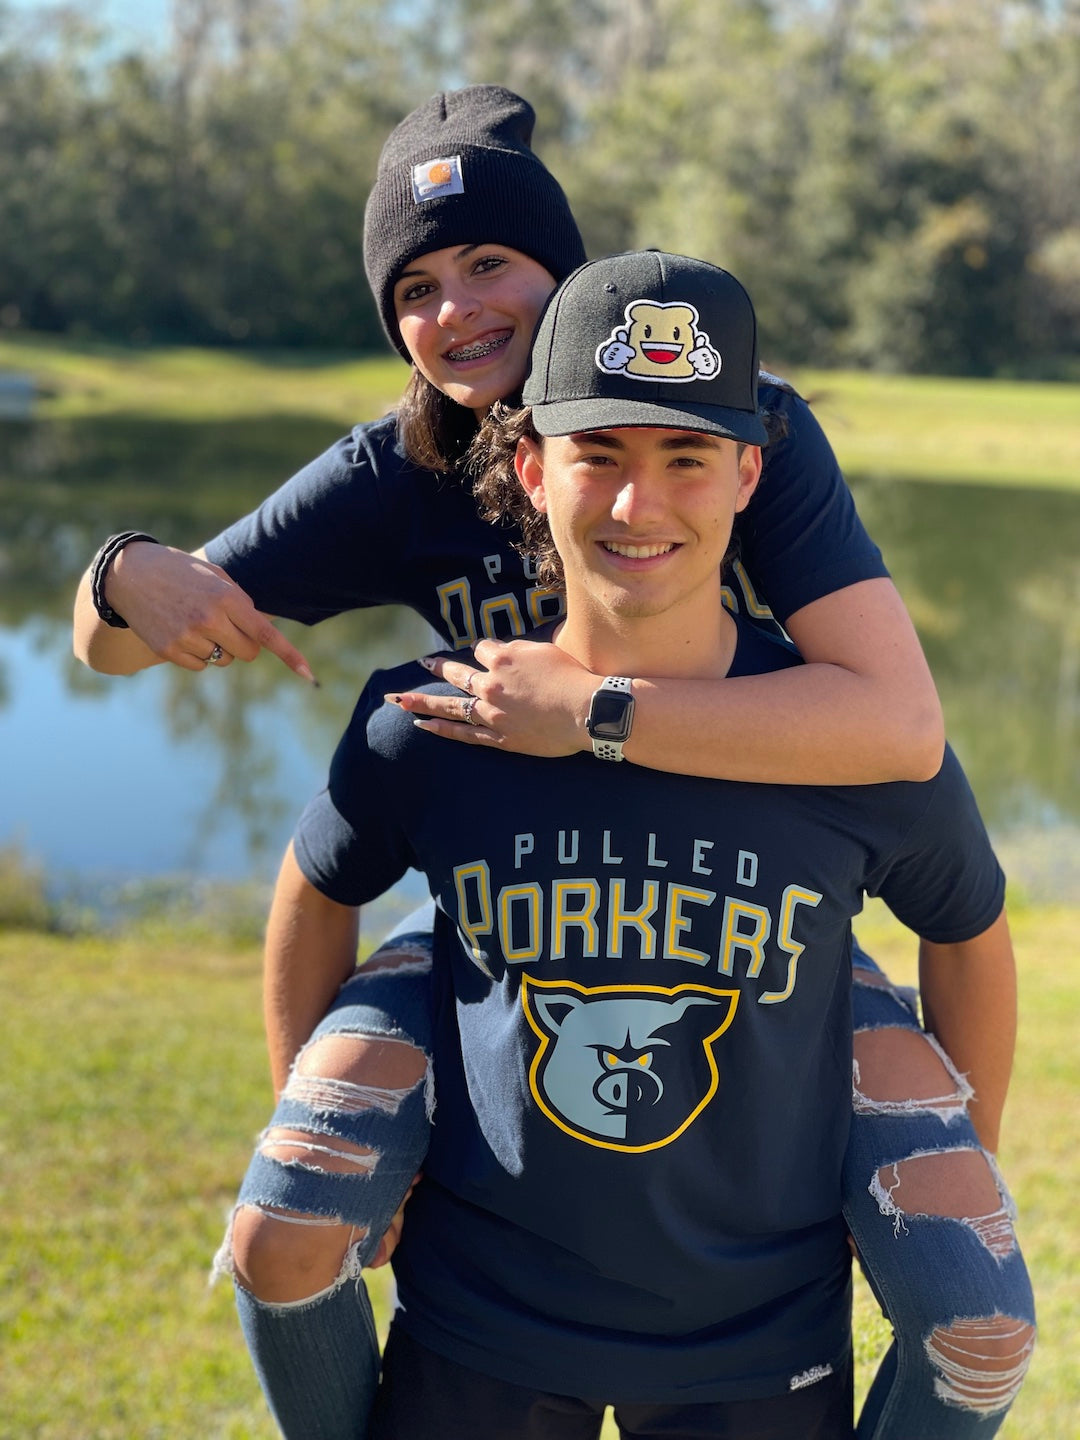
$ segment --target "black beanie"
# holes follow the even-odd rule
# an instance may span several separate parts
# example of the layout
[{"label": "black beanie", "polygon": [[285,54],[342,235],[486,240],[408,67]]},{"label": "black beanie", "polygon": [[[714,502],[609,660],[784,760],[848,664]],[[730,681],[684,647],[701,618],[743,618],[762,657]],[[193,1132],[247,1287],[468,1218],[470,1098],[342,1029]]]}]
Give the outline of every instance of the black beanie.
[{"label": "black beanie", "polygon": [[559,282],[586,259],[582,241],[562,188],[529,147],[536,115],[527,101],[500,86],[481,85],[439,93],[412,112],[392,132],[385,143],[365,213],[364,252],[366,273],[385,329],[394,347],[407,359],[395,316],[393,287],[402,270],[417,257],[449,246],[494,243],[517,249],[545,267]]}]

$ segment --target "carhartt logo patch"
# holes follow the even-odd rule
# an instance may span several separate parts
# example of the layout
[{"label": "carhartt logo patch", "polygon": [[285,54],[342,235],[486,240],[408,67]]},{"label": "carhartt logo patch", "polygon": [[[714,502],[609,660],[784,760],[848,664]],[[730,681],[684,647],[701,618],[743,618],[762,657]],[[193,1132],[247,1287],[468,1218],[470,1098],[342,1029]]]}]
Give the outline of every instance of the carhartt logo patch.
[{"label": "carhartt logo patch", "polygon": [[451,156],[430,160],[413,165],[412,184],[414,200],[417,204],[443,196],[464,193],[464,186],[460,156]]},{"label": "carhartt logo patch", "polygon": [[596,363],[603,372],[647,380],[680,383],[714,378],[722,367],[722,358],[700,326],[698,312],[692,304],[638,300],[626,305],[625,320],[596,350]]}]

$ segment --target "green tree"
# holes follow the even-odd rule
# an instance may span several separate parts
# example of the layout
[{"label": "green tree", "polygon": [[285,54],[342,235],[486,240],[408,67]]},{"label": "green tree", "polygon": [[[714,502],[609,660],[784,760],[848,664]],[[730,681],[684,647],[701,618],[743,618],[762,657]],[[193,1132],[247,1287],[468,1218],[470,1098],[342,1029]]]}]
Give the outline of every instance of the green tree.
[{"label": "green tree", "polygon": [[593,254],[645,243],[694,252],[736,270],[756,297],[766,355],[775,362],[847,363],[910,370],[1063,374],[1080,361],[1080,0],[500,0],[174,0],[170,45],[125,56],[69,7],[35,29],[0,7],[0,322],[130,337],[361,347],[382,344],[360,261],[363,206],[383,138],[400,116],[439,86],[496,80],[526,93],[538,111],[537,149],[563,182]]}]

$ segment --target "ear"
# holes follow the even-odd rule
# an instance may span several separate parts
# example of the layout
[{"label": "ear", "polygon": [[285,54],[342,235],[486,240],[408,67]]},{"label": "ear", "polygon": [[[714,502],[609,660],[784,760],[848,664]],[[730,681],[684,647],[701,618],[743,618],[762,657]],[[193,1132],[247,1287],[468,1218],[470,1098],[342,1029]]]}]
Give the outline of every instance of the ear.
[{"label": "ear", "polygon": [[738,462],[739,480],[734,509],[736,513],[745,509],[760,480],[762,468],[762,454],[761,447],[747,445],[743,451]]},{"label": "ear", "polygon": [[544,491],[543,442],[524,437],[519,441],[515,457],[515,471],[534,508],[541,513],[546,513],[546,496]]},{"label": "ear", "polygon": [[533,992],[532,997],[537,1013],[553,1034],[558,1035],[565,1021],[570,1014],[582,1007],[583,1002],[572,994],[556,992],[546,995]]}]

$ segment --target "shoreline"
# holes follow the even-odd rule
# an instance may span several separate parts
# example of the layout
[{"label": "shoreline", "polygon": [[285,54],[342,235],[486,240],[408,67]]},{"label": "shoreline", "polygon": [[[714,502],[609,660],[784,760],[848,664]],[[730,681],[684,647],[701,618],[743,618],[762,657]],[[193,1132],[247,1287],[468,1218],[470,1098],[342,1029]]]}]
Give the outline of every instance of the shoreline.
[{"label": "shoreline", "polygon": [[[850,480],[898,479],[1080,491],[1080,383],[795,369],[787,375],[813,405]],[[192,423],[273,416],[305,416],[347,426],[388,411],[402,390],[407,372],[401,360],[379,355],[362,356],[307,350],[234,350],[176,346],[136,347],[22,332],[0,337],[0,370],[31,375],[38,391],[29,423],[113,417]]]}]

